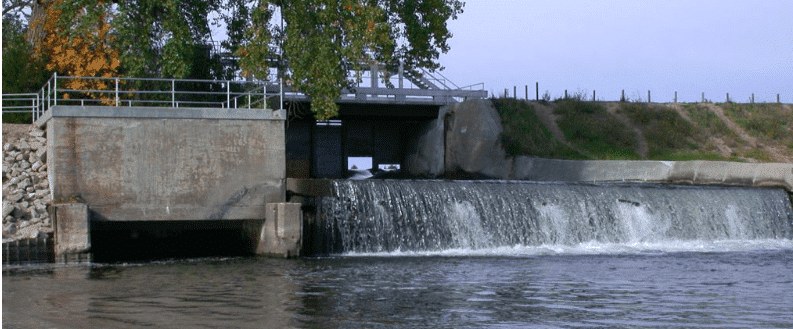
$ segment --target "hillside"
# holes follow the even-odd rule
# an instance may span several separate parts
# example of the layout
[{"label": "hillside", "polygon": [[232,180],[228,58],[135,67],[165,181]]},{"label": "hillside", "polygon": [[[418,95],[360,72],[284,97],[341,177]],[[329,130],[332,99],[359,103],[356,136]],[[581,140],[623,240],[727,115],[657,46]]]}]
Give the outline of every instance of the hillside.
[{"label": "hillside", "polygon": [[501,116],[504,131],[501,137],[503,146],[509,155],[524,155],[558,159],[671,160],[721,160],[747,162],[776,162],[793,163],[793,108],[786,104],[693,103],[653,104],[634,102],[593,102],[570,98],[547,102],[530,102],[512,99],[499,98],[491,100]]}]

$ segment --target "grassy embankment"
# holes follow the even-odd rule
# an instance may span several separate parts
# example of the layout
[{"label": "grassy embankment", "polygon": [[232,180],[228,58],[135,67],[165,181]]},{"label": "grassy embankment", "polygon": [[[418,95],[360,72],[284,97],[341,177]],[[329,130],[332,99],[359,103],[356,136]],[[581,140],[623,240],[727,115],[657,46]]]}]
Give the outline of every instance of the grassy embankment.
[{"label": "grassy embankment", "polygon": [[[708,103],[670,104],[651,104],[636,102],[590,102],[575,98],[558,99],[552,102],[530,102],[504,98],[491,100],[501,116],[504,129],[501,140],[508,154],[564,159],[693,160],[714,160],[768,162],[779,162],[793,155],[793,115],[789,106],[774,104],[712,104]],[[551,119],[563,133],[566,142],[554,137],[535,111],[535,106],[545,106],[553,108],[553,115]],[[735,123],[739,128],[731,128],[716,115],[713,107],[721,108],[727,119]],[[740,133],[735,129],[741,129],[756,139],[756,144]],[[765,150],[770,146],[779,151],[776,157]]]}]

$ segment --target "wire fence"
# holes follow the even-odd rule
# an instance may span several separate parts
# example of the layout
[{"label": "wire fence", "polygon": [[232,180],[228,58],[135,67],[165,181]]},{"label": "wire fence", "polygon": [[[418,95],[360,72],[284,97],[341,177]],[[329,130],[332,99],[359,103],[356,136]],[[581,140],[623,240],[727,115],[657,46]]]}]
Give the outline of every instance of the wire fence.
[{"label": "wire fence", "polygon": [[53,106],[60,105],[87,106],[136,106],[186,108],[230,108],[265,109],[273,105],[273,99],[281,95],[281,89],[278,83],[257,81],[174,79],[140,78],[112,78],[61,76],[54,74],[37,93],[11,94],[2,94],[2,113],[32,113],[32,121],[34,122]]},{"label": "wire fence", "polygon": [[[568,90],[564,90],[564,95],[553,99],[547,89],[542,95],[540,94],[539,83],[535,83],[535,87],[531,96],[529,86],[525,84],[523,92],[525,97],[519,97],[525,100],[542,101],[548,101],[562,99],[575,99],[583,101],[608,101],[598,98],[596,90],[592,90],[591,96],[588,92],[579,90],[568,93]],[[626,96],[625,90],[621,90],[620,99],[611,101],[632,102],[640,102],[653,103],[652,93],[649,89],[644,99],[642,94],[636,93]],[[511,97],[509,88],[505,88],[504,92],[501,96],[507,98],[513,98],[517,99],[519,90],[517,86],[513,86]],[[724,102],[729,103],[737,103],[735,99],[731,97],[729,93],[725,93],[724,98]],[[699,100],[700,103],[712,103],[713,101],[707,98],[703,91]],[[752,92],[747,102],[753,104],[755,103],[755,94]],[[676,90],[671,103],[678,103],[678,92]],[[775,103],[782,104],[781,94],[776,94],[776,99]],[[657,103],[670,103],[668,102],[654,102]],[[757,102],[760,103],[770,103],[768,102]]]}]

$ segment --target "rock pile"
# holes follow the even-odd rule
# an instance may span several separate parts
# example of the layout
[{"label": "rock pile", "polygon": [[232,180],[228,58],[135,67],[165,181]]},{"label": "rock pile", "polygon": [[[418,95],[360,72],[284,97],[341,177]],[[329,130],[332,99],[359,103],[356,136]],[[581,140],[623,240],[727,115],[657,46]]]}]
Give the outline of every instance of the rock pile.
[{"label": "rock pile", "polygon": [[28,134],[22,138],[14,138],[14,140],[4,140],[2,166],[3,175],[2,179],[3,197],[2,211],[3,225],[2,237],[4,242],[28,238],[36,238],[40,232],[52,232],[52,226],[46,206],[52,202],[47,172],[47,148],[45,132],[32,125]]}]

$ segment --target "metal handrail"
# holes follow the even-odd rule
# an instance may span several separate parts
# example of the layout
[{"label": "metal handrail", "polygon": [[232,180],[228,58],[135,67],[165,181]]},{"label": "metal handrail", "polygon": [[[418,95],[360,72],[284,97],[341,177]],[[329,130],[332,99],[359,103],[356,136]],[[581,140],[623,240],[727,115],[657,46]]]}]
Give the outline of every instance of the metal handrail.
[{"label": "metal handrail", "polygon": [[[40,101],[39,93],[12,93],[10,94],[2,94],[2,113],[34,113]],[[6,102],[15,102],[13,103],[21,102],[27,105],[6,105]],[[31,119],[35,121],[35,116]]]},{"label": "metal handrail", "polygon": [[[266,100],[276,96],[274,92],[267,93],[267,86],[275,87],[275,83],[258,81],[218,80],[145,78],[91,77],[60,76],[56,73],[48,80],[36,95],[40,101],[33,108],[34,120],[51,107],[59,103],[67,103],[85,105],[124,106],[131,106],[135,104],[142,104],[177,107],[216,106],[224,108],[233,108],[241,104],[250,109],[255,104],[261,104],[265,109],[267,104]],[[97,88],[93,86],[82,88],[58,87],[58,85],[68,86],[69,82],[74,80],[95,81],[105,81],[110,88]],[[140,82],[161,82],[161,86],[153,86],[152,90],[134,90],[135,85]],[[205,84],[205,90],[189,90],[184,87],[178,88],[178,85],[185,83],[197,84]],[[205,101],[195,100],[195,95],[203,95],[209,98],[216,97],[218,101]],[[244,88],[253,84],[256,88],[249,88],[245,91],[239,91],[240,87]],[[244,103],[237,100],[241,97],[246,97],[249,101]],[[192,99],[184,99],[187,95]]]}]

